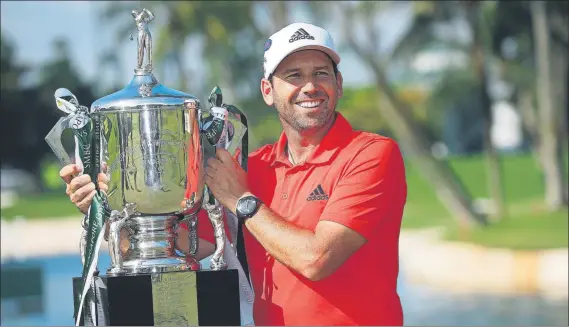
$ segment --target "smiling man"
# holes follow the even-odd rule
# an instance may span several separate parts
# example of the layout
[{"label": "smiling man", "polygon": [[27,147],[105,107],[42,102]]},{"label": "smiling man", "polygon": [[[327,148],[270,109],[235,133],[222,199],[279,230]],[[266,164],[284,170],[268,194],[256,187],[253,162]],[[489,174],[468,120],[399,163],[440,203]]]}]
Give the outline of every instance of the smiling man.
[{"label": "smiling man", "polygon": [[374,134],[353,130],[349,123],[335,108],[342,95],[342,76],[337,67],[340,60],[328,31],[310,24],[296,23],[283,28],[265,42],[264,75],[260,87],[265,103],[276,109],[284,130],[276,144],[264,146],[250,154],[248,174],[243,171],[227,151],[218,150],[217,157],[209,160],[205,180],[218,200],[236,215],[245,225],[245,244],[253,288],[255,293],[254,316],[256,325],[403,325],[403,316],[400,300],[397,292],[399,231],[407,193],[404,164],[399,147],[392,139]]},{"label": "smiling man", "polygon": [[[342,76],[337,67],[340,60],[328,31],[310,24],[296,23],[284,28],[270,37],[265,44],[264,73],[260,86],[265,103],[276,110],[282,123],[283,133],[275,144],[264,146],[250,154],[247,174],[226,150],[218,149],[216,157],[208,160],[205,181],[218,200],[244,224],[244,240],[252,284],[255,295],[253,312],[255,325],[403,325],[403,314],[397,290],[399,233],[407,192],[404,163],[399,147],[392,139],[374,134],[353,130],[349,123],[335,108],[342,95]],[[85,214],[90,205],[95,187],[87,175],[74,177],[78,172],[76,165],[68,165],[59,172],[67,184],[67,193],[78,208]],[[209,255],[214,251],[213,230],[203,209],[199,215],[200,237],[198,261]],[[187,253],[189,249],[187,228],[178,229],[177,247]],[[102,190],[107,190],[104,175],[97,180]]]}]

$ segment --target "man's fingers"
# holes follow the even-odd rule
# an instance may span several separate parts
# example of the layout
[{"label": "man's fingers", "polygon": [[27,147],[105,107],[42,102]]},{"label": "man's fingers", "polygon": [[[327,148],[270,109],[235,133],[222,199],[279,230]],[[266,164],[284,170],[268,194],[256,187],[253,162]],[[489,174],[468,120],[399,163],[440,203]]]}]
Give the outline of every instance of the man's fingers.
[{"label": "man's fingers", "polygon": [[205,174],[204,176],[206,180],[209,179],[209,180],[213,180],[214,176],[214,175],[211,170],[207,169],[206,168]]},{"label": "man's fingers", "polygon": [[221,168],[222,164],[220,160],[212,157],[207,160],[207,168],[210,168],[214,170],[218,170]]},{"label": "man's fingers", "polygon": [[82,211],[82,212],[86,214],[94,196],[95,196],[96,192],[96,190],[93,190],[92,192],[88,194],[85,198],[75,205]]},{"label": "man's fingers", "polygon": [[69,184],[75,175],[81,172],[75,164],[70,164],[65,166],[59,171],[60,176],[66,184]]},{"label": "man's fingers", "polygon": [[98,182],[97,184],[99,189],[105,193],[106,195],[108,191],[108,185],[109,179],[105,173],[99,173],[98,176]]},{"label": "man's fingers", "polygon": [[98,186],[100,190],[106,193],[108,192],[108,184],[102,182],[98,182]]},{"label": "man's fingers", "polygon": [[74,193],[79,189],[91,182],[91,177],[87,174],[86,174],[73,178],[69,184],[69,191],[70,193]]},{"label": "man's fingers", "polygon": [[207,174],[207,171],[204,177],[205,184],[210,185],[211,185],[213,181],[213,177]]},{"label": "man's fingers", "polygon": [[226,150],[222,148],[216,148],[216,156],[222,163],[226,163],[233,162],[233,158],[230,153]]},{"label": "man's fingers", "polygon": [[77,203],[82,202],[84,198],[94,191],[95,191],[95,186],[93,183],[89,183],[71,194],[71,200],[73,203]]},{"label": "man's fingers", "polygon": [[105,173],[99,173],[98,176],[98,182],[103,183],[108,183],[109,181],[109,179]]}]

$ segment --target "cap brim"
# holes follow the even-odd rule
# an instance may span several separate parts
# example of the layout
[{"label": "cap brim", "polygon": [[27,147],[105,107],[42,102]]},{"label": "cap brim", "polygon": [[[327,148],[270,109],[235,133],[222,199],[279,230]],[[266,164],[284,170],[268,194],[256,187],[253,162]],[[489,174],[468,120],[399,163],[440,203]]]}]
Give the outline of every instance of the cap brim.
[{"label": "cap brim", "polygon": [[266,77],[267,77],[274,73],[274,72],[280,63],[288,56],[294,53],[305,50],[318,50],[323,52],[327,54],[334,62],[337,66],[341,61],[340,57],[337,52],[330,48],[322,45],[305,45],[307,46],[302,46],[290,52],[284,54],[276,63],[273,70],[269,72],[268,73]]}]

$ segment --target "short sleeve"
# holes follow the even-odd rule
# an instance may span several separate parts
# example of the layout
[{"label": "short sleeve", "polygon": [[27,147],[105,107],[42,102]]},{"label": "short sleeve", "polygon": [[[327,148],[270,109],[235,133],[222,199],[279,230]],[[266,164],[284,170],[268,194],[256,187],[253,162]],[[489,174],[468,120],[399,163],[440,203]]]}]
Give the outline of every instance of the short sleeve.
[{"label": "short sleeve", "polygon": [[404,162],[399,147],[396,142],[388,138],[383,138],[370,141],[360,149],[348,164],[331,193],[320,220],[332,221],[343,225],[357,232],[365,238],[370,239],[383,222],[389,219],[401,219],[402,209],[405,203],[407,189],[406,184]]}]

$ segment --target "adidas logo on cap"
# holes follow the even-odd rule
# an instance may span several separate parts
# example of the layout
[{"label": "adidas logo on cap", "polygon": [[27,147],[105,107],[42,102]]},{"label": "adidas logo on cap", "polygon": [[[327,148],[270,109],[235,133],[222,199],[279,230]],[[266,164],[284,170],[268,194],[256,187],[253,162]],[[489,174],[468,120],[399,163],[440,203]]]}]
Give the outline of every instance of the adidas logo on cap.
[{"label": "adidas logo on cap", "polygon": [[306,39],[310,40],[314,40],[315,38],[312,36],[302,28],[300,28],[293,34],[289,40],[289,44],[290,43],[300,40]]}]

